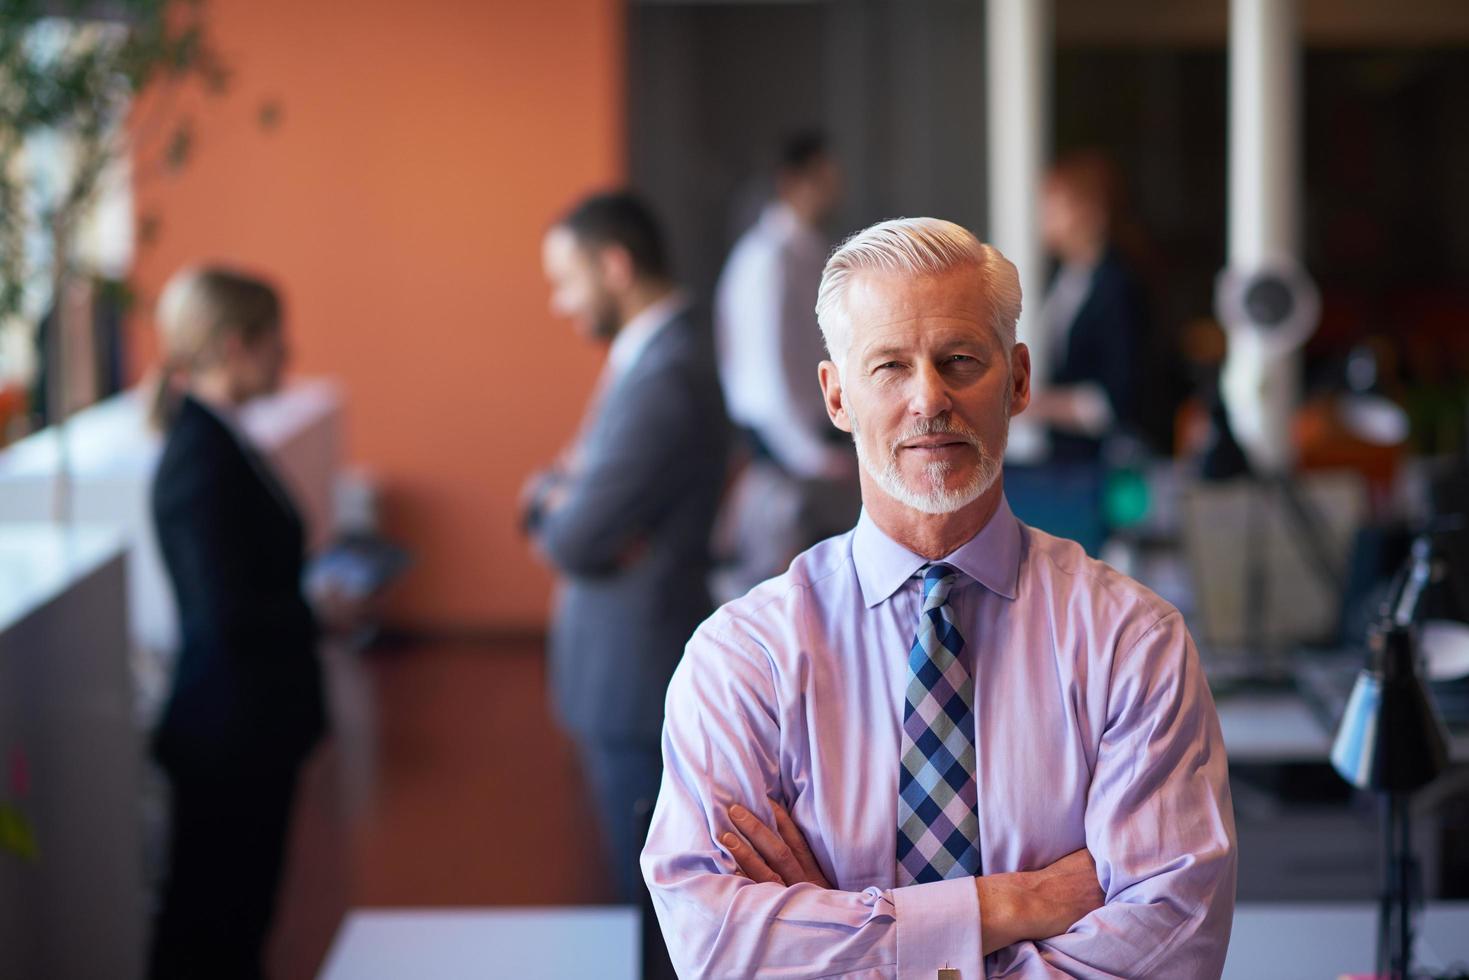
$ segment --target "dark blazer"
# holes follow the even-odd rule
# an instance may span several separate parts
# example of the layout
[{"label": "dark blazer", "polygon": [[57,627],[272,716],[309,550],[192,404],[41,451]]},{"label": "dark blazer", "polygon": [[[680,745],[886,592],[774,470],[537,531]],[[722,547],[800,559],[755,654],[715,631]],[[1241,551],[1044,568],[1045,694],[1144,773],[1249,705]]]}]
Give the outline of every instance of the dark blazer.
[{"label": "dark blazer", "polygon": [[550,682],[554,705],[563,726],[579,737],[656,743],[661,731],[666,687],[691,633],[713,610],[706,582],[710,569],[709,538],[724,484],[730,433],[706,323],[687,310],[663,326],[623,376],[604,393],[581,443],[582,463],[563,488],[567,495],[562,506],[533,521],[533,534],[562,575],[550,636]]},{"label": "dark blazer", "polygon": [[174,587],[181,621],[182,645],[168,702],[154,741],[154,751],[168,769],[244,765],[289,765],[300,761],[324,731],[324,712],[315,620],[302,592],[304,533],[301,518],[266,464],[213,413],[192,398],[184,398],[170,430],[152,488],[152,511],[164,562]]},{"label": "dark blazer", "polygon": [[[1143,291],[1115,250],[1107,250],[1093,272],[1091,288],[1072,325],[1065,351],[1059,352],[1049,379],[1058,386],[1091,382],[1098,383],[1106,393],[1113,412],[1117,429],[1135,428],[1141,399],[1138,388],[1144,376],[1145,340],[1149,332],[1147,306]],[[1061,461],[1097,460],[1100,455],[1101,441],[1089,437],[1052,431],[1052,458]]]}]

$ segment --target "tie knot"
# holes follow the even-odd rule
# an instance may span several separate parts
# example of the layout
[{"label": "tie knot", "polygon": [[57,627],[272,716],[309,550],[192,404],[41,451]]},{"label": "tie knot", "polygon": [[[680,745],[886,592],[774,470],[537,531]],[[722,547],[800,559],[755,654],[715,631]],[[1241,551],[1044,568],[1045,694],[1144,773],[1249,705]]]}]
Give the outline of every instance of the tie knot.
[{"label": "tie knot", "polygon": [[954,567],[944,563],[932,563],[923,568],[923,595],[925,609],[946,603],[948,593],[956,580],[958,573]]}]

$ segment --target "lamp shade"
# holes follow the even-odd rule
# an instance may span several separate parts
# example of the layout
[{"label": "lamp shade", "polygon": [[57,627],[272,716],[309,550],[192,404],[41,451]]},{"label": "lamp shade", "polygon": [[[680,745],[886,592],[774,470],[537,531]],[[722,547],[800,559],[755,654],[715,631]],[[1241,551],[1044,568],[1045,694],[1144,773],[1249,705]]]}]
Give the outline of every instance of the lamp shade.
[{"label": "lamp shade", "polygon": [[1391,622],[1372,638],[1373,657],[1368,668],[1360,672],[1350,696],[1330,755],[1334,768],[1346,781],[1362,789],[1403,793],[1424,786],[1447,766],[1447,739],[1443,724],[1414,666],[1412,628]]}]

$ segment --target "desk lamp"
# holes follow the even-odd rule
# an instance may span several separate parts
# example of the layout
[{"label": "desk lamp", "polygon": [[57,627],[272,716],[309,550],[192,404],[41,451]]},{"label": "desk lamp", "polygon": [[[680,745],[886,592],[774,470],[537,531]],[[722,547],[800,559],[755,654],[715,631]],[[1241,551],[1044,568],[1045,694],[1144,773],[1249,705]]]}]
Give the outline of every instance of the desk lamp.
[{"label": "desk lamp", "polygon": [[1431,782],[1447,765],[1447,739],[1443,724],[1418,672],[1416,620],[1427,594],[1449,579],[1447,563],[1434,546],[1434,534],[1428,531],[1415,540],[1409,561],[1369,641],[1370,659],[1355,682],[1330,755],[1335,770],[1354,787],[1379,793],[1383,803],[1382,864],[1385,879],[1380,900],[1376,976],[1398,980],[1407,980],[1412,948],[1412,911],[1417,895],[1417,866],[1411,851],[1408,801],[1412,792]]}]

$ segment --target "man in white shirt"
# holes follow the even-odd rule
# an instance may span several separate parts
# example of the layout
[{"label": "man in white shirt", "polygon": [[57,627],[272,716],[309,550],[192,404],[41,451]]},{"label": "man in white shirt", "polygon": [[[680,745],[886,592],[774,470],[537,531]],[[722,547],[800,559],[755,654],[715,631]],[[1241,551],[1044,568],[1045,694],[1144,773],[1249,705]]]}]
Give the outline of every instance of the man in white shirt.
[{"label": "man in white shirt", "polygon": [[776,196],[734,246],[716,289],[715,317],[719,371],[730,415],[743,434],[752,459],[730,500],[725,518],[736,561],[724,588],[730,597],[783,570],[794,555],[816,541],[849,527],[859,506],[854,455],[849,442],[835,438],[822,402],[816,371],[825,354],[814,311],[818,284],[831,245],[821,228],[835,210],[841,195],[841,173],[819,132],[794,135],[783,146],[776,176]]}]

